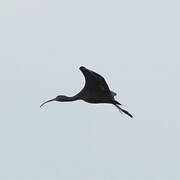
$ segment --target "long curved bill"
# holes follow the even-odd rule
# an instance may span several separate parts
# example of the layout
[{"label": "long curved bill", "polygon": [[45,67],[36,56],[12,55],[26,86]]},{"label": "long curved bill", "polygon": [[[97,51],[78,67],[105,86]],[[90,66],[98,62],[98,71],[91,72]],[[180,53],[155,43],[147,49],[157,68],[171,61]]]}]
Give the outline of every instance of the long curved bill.
[{"label": "long curved bill", "polygon": [[47,101],[40,105],[41,108],[44,104],[54,101],[56,101],[56,98],[54,98],[52,99]]}]

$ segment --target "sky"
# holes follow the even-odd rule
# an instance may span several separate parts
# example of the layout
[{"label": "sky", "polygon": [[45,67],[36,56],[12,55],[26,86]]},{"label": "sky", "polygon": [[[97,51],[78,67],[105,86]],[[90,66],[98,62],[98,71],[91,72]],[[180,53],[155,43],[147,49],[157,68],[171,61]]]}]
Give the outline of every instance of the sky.
[{"label": "sky", "polygon": [[[5,180],[105,180],[179,180],[180,152],[179,138],[180,134],[179,94],[180,90],[180,50],[179,1],[173,0],[154,0],[150,1],[136,0],[85,0],[33,0],[29,1],[17,0],[9,0],[1,2],[0,11],[0,78],[1,85],[0,104],[1,109],[0,118],[0,179]],[[50,103],[39,109],[41,103],[60,94],[72,96],[81,90],[84,85],[84,77],[79,70],[79,66],[84,66],[104,76],[110,88],[117,93],[116,99],[134,116],[133,120],[118,111],[114,106],[106,104],[90,104],[80,101],[69,103]]]}]

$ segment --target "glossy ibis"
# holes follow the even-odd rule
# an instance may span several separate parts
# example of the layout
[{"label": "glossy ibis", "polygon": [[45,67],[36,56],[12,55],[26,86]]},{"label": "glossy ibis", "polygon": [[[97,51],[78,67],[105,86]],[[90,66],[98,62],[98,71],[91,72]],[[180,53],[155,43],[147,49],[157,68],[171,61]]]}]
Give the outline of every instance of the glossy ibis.
[{"label": "glossy ibis", "polygon": [[85,85],[83,89],[77,94],[75,96],[69,97],[62,95],[57,96],[57,97],[47,101],[43,103],[40,107],[41,107],[45,104],[52,101],[66,102],[70,101],[83,100],[86,102],[91,103],[107,103],[112,104],[118,108],[120,112],[123,112],[132,118],[134,117],[127,111],[121,108],[119,105],[121,105],[119,102],[114,99],[114,97],[116,94],[116,93],[110,90],[104,78],[100,75],[82,66],[81,65],[80,69],[83,74],[85,78]]}]

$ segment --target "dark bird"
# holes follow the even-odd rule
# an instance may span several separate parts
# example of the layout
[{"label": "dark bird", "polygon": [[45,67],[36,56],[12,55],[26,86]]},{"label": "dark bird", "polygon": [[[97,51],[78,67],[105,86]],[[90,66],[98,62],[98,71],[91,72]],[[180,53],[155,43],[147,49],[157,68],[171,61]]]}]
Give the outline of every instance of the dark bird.
[{"label": "dark bird", "polygon": [[40,107],[41,107],[45,104],[52,101],[66,102],[70,101],[83,100],[86,102],[91,103],[107,103],[112,104],[118,108],[121,113],[123,112],[132,118],[134,117],[127,111],[121,108],[119,105],[121,105],[119,102],[114,99],[114,96],[116,96],[116,93],[110,90],[104,78],[100,75],[82,66],[81,65],[80,69],[83,74],[85,78],[85,85],[83,89],[77,94],[75,96],[69,97],[62,95],[60,95],[53,99],[47,101],[43,103]]}]

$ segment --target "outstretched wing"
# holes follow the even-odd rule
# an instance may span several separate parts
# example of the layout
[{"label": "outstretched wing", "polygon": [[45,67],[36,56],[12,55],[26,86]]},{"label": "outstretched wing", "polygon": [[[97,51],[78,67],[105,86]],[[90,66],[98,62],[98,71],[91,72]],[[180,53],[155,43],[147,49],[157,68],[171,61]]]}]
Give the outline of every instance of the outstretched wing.
[{"label": "outstretched wing", "polygon": [[97,73],[90,70],[84,67],[80,67],[80,69],[82,72],[84,76],[86,81],[85,85],[85,89],[87,89],[93,93],[96,93],[97,95],[104,96],[110,96],[115,95],[114,92],[112,93],[109,88],[105,80],[102,76]]}]

